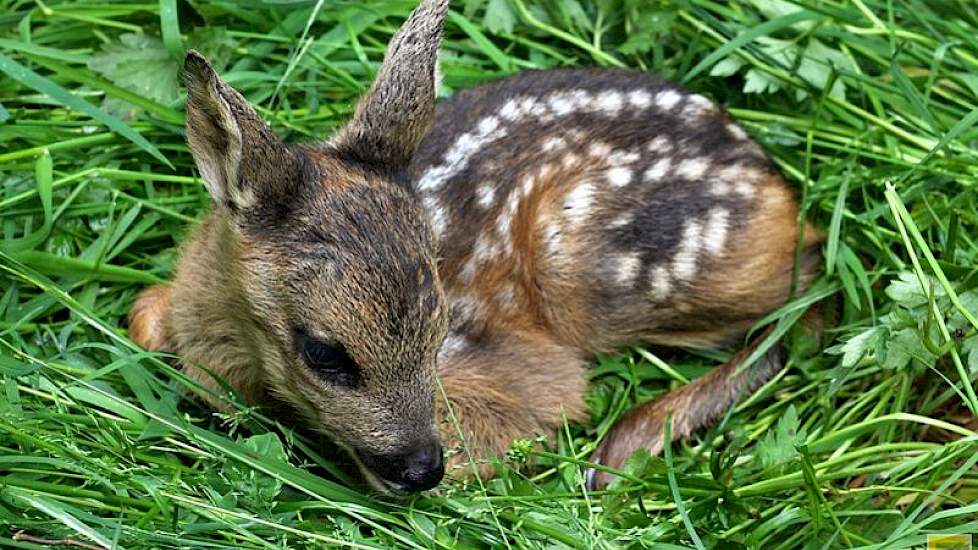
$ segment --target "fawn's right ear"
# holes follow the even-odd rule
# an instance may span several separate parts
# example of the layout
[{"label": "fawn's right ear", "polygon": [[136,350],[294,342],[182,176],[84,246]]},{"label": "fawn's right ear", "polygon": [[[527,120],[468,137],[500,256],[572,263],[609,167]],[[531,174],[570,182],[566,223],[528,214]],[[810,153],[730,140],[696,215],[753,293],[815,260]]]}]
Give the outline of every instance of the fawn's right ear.
[{"label": "fawn's right ear", "polygon": [[243,97],[220,78],[205,58],[196,51],[189,50],[184,65],[183,77],[188,91],[186,128],[188,145],[209,193],[218,205],[233,212],[250,208],[260,201],[285,196],[293,182],[296,160],[290,150],[283,144]]}]

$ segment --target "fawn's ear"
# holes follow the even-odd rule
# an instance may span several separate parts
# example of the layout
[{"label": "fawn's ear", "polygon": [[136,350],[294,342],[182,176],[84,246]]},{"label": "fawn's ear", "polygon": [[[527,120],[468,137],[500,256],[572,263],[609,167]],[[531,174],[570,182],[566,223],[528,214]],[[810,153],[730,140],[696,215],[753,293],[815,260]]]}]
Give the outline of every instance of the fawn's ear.
[{"label": "fawn's ear", "polygon": [[373,84],[367,94],[361,99],[351,120],[332,142],[343,154],[366,163],[394,169],[405,166],[411,158],[417,146],[430,127],[434,117],[436,89],[437,54],[445,16],[448,9],[448,0],[423,0],[391,40],[383,63]]},{"label": "fawn's ear", "polygon": [[211,196],[218,205],[233,211],[248,209],[258,201],[274,196],[283,196],[293,179],[290,175],[295,171],[296,161],[294,154],[283,144],[243,97],[220,78],[205,58],[196,51],[189,50],[184,65],[183,77],[188,91],[186,125],[187,141],[199,171]]}]

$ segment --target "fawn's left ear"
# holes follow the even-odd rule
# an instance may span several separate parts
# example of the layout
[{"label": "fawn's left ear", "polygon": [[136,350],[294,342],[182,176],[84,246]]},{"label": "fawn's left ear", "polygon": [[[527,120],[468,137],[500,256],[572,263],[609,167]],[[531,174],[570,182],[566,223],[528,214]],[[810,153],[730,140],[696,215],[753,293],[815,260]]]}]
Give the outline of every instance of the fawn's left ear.
[{"label": "fawn's left ear", "polygon": [[342,154],[371,165],[394,169],[406,166],[419,143],[431,126],[435,109],[437,54],[445,16],[448,9],[449,0],[423,0],[391,40],[386,56],[375,80],[367,94],[361,99],[351,120],[334,139],[333,143]]}]

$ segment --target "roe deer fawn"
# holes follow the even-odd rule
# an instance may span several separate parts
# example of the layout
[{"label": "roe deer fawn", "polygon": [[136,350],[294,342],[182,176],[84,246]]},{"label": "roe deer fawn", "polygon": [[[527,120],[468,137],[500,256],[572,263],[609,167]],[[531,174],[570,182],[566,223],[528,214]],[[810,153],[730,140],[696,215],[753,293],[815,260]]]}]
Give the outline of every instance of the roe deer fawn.
[{"label": "roe deer fawn", "polygon": [[[552,433],[563,419],[584,420],[585,369],[594,355],[637,343],[707,347],[731,342],[788,298],[799,225],[797,200],[756,144],[708,100],[645,73],[600,69],[536,71],[461,92],[435,107],[437,51],[448,0],[424,0],[393,38],[373,86],[358,105],[351,121],[327,143],[284,145],[239,94],[220,79],[203,57],[191,51],[186,58],[187,141],[215,208],[184,246],[172,282],[145,290],[132,308],[129,335],[147,348],[178,353],[189,375],[212,389],[221,387],[207,371],[220,375],[248,404],[285,406],[351,453],[374,488],[394,494],[430,489],[444,477],[442,442],[471,450],[451,459],[458,463],[504,452],[514,438]],[[602,442],[594,459],[617,468],[639,447],[660,451],[665,415],[672,413],[672,437],[680,438],[709,423],[780,368],[780,355],[774,350],[751,369],[736,370],[745,353],[682,388],[632,411]],[[814,276],[819,233],[807,227],[799,279],[803,287]],[[592,487],[607,483],[608,475],[591,476]],[[442,401],[436,376],[448,397]],[[483,460],[479,475],[490,474]]]}]

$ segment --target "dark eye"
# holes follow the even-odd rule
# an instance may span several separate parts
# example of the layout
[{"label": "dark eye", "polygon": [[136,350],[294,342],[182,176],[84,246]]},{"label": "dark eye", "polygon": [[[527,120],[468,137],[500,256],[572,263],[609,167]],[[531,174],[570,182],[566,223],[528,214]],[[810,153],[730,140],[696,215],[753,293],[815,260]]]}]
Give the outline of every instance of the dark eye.
[{"label": "dark eye", "polygon": [[359,383],[359,369],[356,364],[348,354],[344,346],[337,342],[327,342],[310,337],[304,333],[299,333],[297,341],[301,356],[308,367],[328,381],[337,385],[353,387]]}]

